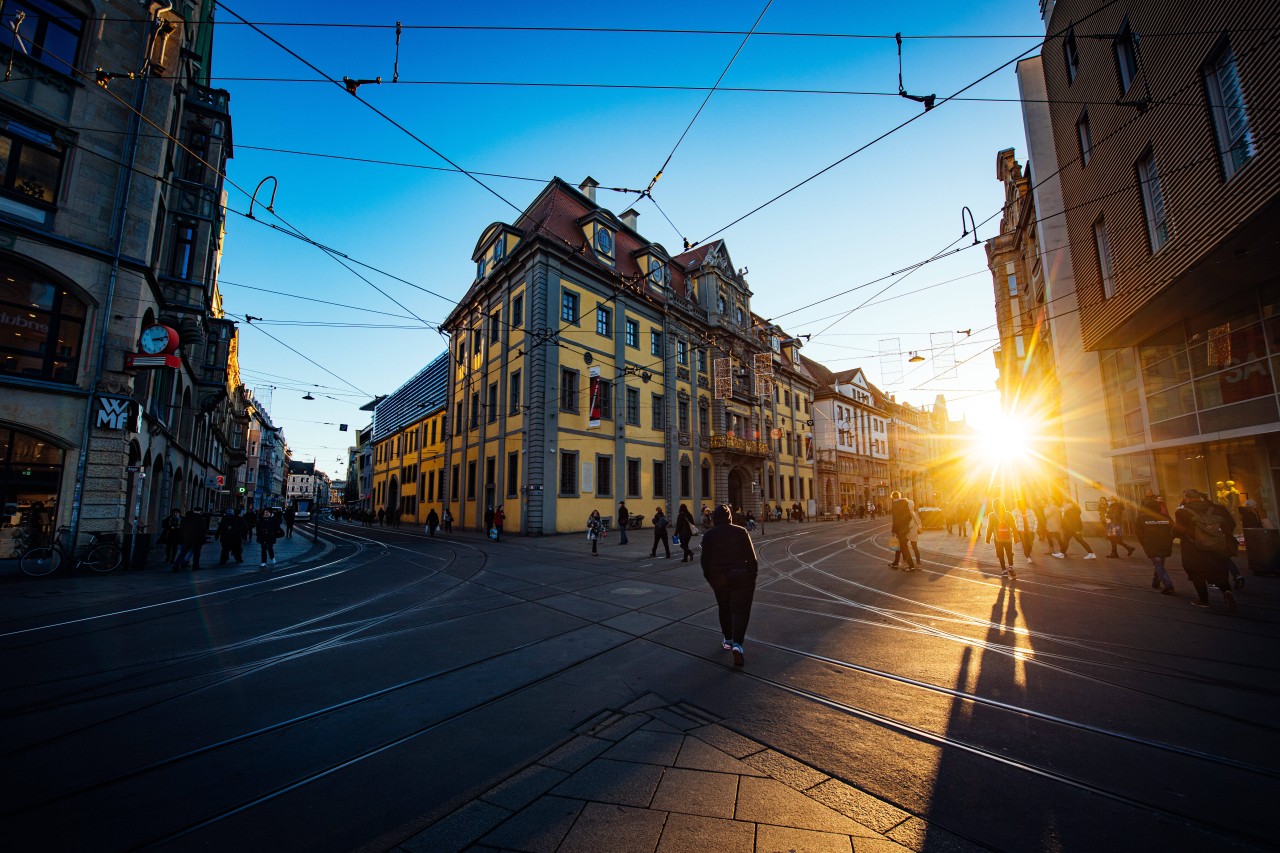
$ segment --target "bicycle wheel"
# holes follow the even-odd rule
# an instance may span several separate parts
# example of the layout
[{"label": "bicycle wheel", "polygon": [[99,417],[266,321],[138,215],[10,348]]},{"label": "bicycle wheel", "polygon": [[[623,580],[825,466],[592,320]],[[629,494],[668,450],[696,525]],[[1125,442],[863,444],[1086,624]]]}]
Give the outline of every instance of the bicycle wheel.
[{"label": "bicycle wheel", "polygon": [[119,547],[111,544],[100,544],[91,548],[83,564],[94,572],[103,573],[108,573],[118,568],[122,561],[122,553]]},{"label": "bicycle wheel", "polygon": [[61,552],[51,547],[36,547],[29,549],[23,553],[20,559],[20,568],[25,574],[35,577],[44,576],[58,569],[62,560]]}]

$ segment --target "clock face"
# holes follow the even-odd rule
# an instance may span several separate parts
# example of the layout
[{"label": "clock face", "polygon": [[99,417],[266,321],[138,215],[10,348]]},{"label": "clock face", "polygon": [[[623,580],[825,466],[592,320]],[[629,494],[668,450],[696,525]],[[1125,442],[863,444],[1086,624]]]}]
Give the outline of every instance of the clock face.
[{"label": "clock face", "polygon": [[161,325],[151,325],[142,331],[139,341],[142,351],[149,354],[160,354],[170,346],[171,331],[168,327]]}]

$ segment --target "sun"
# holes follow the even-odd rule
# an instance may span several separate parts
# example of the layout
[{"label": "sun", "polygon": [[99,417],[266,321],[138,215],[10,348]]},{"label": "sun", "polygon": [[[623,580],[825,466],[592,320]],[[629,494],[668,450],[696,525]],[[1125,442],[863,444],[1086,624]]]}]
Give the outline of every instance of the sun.
[{"label": "sun", "polygon": [[985,426],[975,437],[973,450],[979,459],[991,465],[1004,466],[1010,465],[1023,461],[1030,456],[1033,433],[1032,426],[1026,419],[1016,415],[1005,414]]}]

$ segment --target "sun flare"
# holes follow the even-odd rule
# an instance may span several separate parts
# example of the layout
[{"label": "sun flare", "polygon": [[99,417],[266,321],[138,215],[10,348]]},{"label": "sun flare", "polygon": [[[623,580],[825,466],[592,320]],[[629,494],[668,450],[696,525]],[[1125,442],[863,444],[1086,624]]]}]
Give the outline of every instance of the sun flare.
[{"label": "sun flare", "polygon": [[1031,425],[1026,419],[1015,415],[1005,415],[989,424],[975,437],[974,451],[979,460],[991,465],[1010,465],[1025,459],[1030,455],[1033,433]]}]

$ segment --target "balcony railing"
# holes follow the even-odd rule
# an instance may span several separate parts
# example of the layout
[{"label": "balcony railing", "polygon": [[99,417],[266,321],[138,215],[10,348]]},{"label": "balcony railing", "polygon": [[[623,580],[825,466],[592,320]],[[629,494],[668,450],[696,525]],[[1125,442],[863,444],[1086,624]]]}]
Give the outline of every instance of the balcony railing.
[{"label": "balcony railing", "polygon": [[770,449],[766,443],[758,441],[744,439],[728,435],[712,435],[710,439],[710,449],[715,450],[723,450],[752,456],[767,457]]}]

